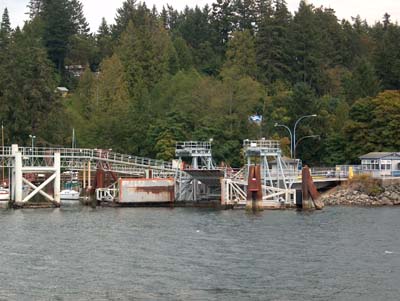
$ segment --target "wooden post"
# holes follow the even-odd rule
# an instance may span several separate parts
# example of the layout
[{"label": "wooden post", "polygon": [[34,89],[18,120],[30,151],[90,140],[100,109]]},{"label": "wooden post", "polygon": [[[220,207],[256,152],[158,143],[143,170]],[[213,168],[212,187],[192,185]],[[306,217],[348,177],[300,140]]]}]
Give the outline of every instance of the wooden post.
[{"label": "wooden post", "polygon": [[85,190],[86,186],[86,164],[84,161],[83,166],[83,190]]},{"label": "wooden post", "polygon": [[91,185],[91,163],[89,159],[88,164],[88,183],[87,188],[90,190],[92,186]]}]

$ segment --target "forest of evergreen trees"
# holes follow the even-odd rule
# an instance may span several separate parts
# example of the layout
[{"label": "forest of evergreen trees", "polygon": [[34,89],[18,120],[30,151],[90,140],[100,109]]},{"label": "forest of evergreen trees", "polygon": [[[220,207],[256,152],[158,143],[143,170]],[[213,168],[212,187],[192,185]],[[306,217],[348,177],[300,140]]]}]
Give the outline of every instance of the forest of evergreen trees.
[{"label": "forest of evergreen trees", "polygon": [[[356,161],[358,156],[371,151],[400,151],[400,27],[390,19],[390,11],[384,15],[381,22],[370,25],[359,16],[350,20],[338,20],[333,9],[312,6],[301,0],[297,12],[290,13],[284,0],[218,0],[210,6],[189,8],[179,11],[168,5],[159,11],[134,0],[126,0],[116,13],[115,24],[108,25],[104,19],[96,33],[91,33],[83,12],[82,4],[77,0],[31,0],[28,5],[29,19],[22,28],[11,28],[7,8],[2,15],[0,31],[0,119],[4,125],[6,143],[29,144],[29,133],[37,137],[37,146],[70,146],[73,127],[77,135],[77,146],[84,147],[111,148],[116,151],[168,160],[174,157],[175,142],[183,140],[206,140],[213,138],[213,150],[216,160],[236,166],[242,165],[241,146],[243,139],[267,138],[280,139],[285,153],[289,154],[289,138],[284,128],[273,126],[277,122],[292,127],[295,120],[302,115],[317,114],[316,118],[304,119],[297,131],[297,137],[319,135],[321,139],[305,139],[298,145],[297,154],[305,162],[316,165],[329,165]],[[82,64],[86,71],[78,78],[73,76],[65,67]],[[55,92],[57,86],[66,86],[70,91],[69,97],[63,98]],[[263,115],[262,126],[249,122],[248,117],[254,114]]]}]

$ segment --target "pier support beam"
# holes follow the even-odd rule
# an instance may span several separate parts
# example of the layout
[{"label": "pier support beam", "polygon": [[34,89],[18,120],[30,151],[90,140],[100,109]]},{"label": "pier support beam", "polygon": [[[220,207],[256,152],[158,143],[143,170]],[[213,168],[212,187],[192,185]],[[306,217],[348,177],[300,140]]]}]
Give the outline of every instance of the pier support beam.
[{"label": "pier support beam", "polygon": [[259,211],[263,210],[263,200],[261,180],[261,169],[259,165],[256,166],[252,165],[253,166],[249,166],[248,183],[247,195],[246,210]]},{"label": "pier support beam", "polygon": [[14,156],[15,160],[15,170],[14,172],[15,176],[15,181],[13,187],[14,187],[15,195],[15,202],[20,203],[22,202],[23,196],[23,182],[22,177],[23,179],[22,164],[22,156],[21,152],[16,152]]},{"label": "pier support beam", "polygon": [[321,210],[324,206],[323,202],[319,200],[320,195],[315,186],[313,180],[311,176],[310,170],[308,166],[305,166],[302,171],[302,208],[305,209],[316,209]]},{"label": "pier support beam", "polygon": [[54,200],[57,205],[60,205],[61,201],[60,195],[61,185],[61,160],[60,153],[55,153],[54,156],[54,166],[55,170],[54,189]]},{"label": "pier support beam", "polygon": [[[18,145],[12,145],[13,168],[11,174],[11,200],[18,206],[22,206],[33,198],[38,193],[51,202],[58,206],[60,205],[61,171],[61,158],[60,153],[54,153],[52,163],[53,161],[53,166],[36,166],[32,165],[24,166],[22,154],[19,150]],[[23,177],[23,173],[51,173],[51,176],[38,187]],[[50,195],[43,190],[50,182],[53,182],[54,193],[53,196]],[[24,195],[24,184],[30,187],[32,190],[28,195]]]}]

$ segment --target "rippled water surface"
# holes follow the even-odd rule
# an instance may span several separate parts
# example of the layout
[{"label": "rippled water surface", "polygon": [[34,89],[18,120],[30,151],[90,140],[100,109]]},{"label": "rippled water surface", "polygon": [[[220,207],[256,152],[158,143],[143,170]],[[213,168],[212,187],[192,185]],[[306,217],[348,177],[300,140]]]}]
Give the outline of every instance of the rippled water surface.
[{"label": "rippled water surface", "polygon": [[265,211],[257,215],[248,214],[244,211],[217,211],[205,209],[167,208],[92,208],[76,206],[69,206],[58,209],[0,211],[0,300],[400,300],[400,208],[380,208],[374,209],[329,207],[319,212],[304,213],[293,211]]}]

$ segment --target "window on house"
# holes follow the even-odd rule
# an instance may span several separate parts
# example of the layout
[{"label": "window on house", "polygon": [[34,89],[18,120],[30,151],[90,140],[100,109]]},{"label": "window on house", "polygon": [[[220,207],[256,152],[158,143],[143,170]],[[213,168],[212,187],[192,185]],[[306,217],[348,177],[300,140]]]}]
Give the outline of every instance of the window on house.
[{"label": "window on house", "polygon": [[381,170],[391,170],[391,160],[381,160]]}]

